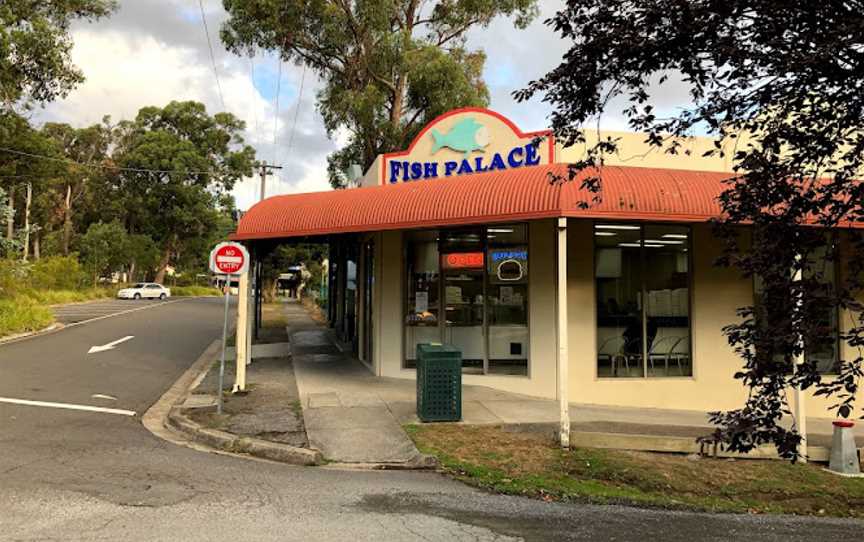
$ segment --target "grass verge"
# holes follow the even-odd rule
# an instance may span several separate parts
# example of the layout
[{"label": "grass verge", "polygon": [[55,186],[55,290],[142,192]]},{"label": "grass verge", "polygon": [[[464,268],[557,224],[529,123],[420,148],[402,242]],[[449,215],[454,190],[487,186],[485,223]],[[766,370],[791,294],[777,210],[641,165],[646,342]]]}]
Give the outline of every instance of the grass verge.
[{"label": "grass verge", "polygon": [[466,483],[500,493],[529,496],[546,500],[572,500],[605,503],[620,503],[656,507],[690,509],[718,512],[772,513],[864,518],[864,479],[841,478],[826,472],[816,465],[794,465],[783,461],[757,460],[693,459],[681,455],[592,449],[561,450],[552,440],[538,435],[506,432],[499,427],[438,424],[405,426],[420,451],[435,455],[449,474]]},{"label": "grass verge", "polygon": [[53,315],[50,309],[25,296],[21,296],[11,299],[0,299],[0,337],[20,333],[35,331],[45,328],[53,322]]},{"label": "grass verge", "polygon": [[45,305],[56,305],[88,301],[92,300],[115,297],[121,286],[111,287],[102,287],[90,288],[79,290],[26,290],[22,295],[30,298],[36,302]]},{"label": "grass verge", "polygon": [[75,290],[49,289],[45,290],[25,289],[19,291],[12,297],[0,298],[0,337],[21,333],[37,331],[45,328],[54,322],[54,317],[50,306],[114,297],[119,287],[111,286]]},{"label": "grass verge", "polygon": [[221,290],[217,288],[206,286],[196,286],[175,286],[170,288],[172,297],[191,297],[214,296],[219,296],[223,295]]}]

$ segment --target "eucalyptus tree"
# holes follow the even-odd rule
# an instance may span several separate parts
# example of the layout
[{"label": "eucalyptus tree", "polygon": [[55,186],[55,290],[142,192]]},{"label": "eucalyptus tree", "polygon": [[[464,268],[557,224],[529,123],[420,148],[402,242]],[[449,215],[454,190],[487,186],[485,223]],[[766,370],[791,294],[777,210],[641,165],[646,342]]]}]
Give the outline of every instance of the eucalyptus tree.
[{"label": "eucalyptus tree", "polygon": [[67,124],[59,123],[46,123],[42,128],[42,133],[57,143],[66,159],[65,170],[58,180],[53,196],[53,202],[55,206],[55,216],[59,217],[62,225],[60,247],[63,255],[69,255],[75,224],[74,210],[84,200],[88,190],[93,188],[93,178],[105,175],[104,167],[109,157],[108,153],[113,131],[109,117],[104,117],[102,123],[83,128],[74,128]]},{"label": "eucalyptus tree", "polygon": [[161,250],[155,281],[163,282],[166,270],[186,248],[200,239],[208,237],[218,228],[220,209],[225,196],[242,177],[251,175],[255,159],[254,149],[245,143],[241,135],[245,124],[230,113],[208,114],[203,104],[188,101],[170,103],[164,107],[147,107],[140,109],[134,121],[119,122],[116,148],[112,158],[117,167],[115,182],[123,208],[125,227],[130,234],[144,234],[154,240]]},{"label": "eucalyptus tree", "polygon": [[329,157],[330,183],[337,187],[345,185],[343,171],[353,162],[367,169],[379,153],[404,148],[427,122],[439,114],[457,107],[486,105],[489,99],[488,90],[482,78],[485,56],[482,51],[470,50],[466,44],[466,34],[471,28],[488,26],[497,16],[513,16],[515,28],[524,28],[537,14],[537,0],[447,0],[432,2],[417,0],[381,0],[363,1],[341,0],[223,0],[229,17],[220,34],[228,49],[238,53],[251,53],[257,48],[276,52],[282,60],[305,64],[324,82],[317,96],[317,104],[329,135],[345,130],[349,135],[347,145]]},{"label": "eucalyptus tree", "polygon": [[76,20],[92,21],[109,15],[116,7],[115,0],[60,0],[44,1],[22,0],[3,0],[0,4],[0,107],[8,110],[17,105],[29,106],[35,103],[49,102],[58,97],[62,97],[83,80],[83,74],[72,62],[70,54],[72,47],[70,24]]}]

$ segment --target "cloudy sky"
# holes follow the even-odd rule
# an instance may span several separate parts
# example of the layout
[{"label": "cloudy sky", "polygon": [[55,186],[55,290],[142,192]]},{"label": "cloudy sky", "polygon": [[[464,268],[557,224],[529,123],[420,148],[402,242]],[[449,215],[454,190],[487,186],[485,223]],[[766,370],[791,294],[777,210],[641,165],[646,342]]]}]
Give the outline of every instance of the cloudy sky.
[{"label": "cloudy sky", "polygon": [[[51,104],[37,114],[36,122],[51,120],[82,126],[98,122],[106,113],[116,120],[133,117],[139,108],[149,105],[163,105],[172,100],[197,100],[206,104],[210,112],[222,109],[197,0],[121,0],[120,9],[111,17],[92,24],[75,24],[73,59],[88,79],[65,99]],[[259,158],[286,166],[268,183],[268,195],[330,189],[326,179],[326,157],[339,143],[328,139],[313,101],[319,84],[314,74],[292,64],[279,65],[275,57],[263,52],[253,59],[238,57],[224,50],[217,33],[226,16],[220,0],[204,0],[203,4],[226,108],[247,122],[246,140],[256,148]],[[540,0],[541,16],[525,31],[515,31],[510,20],[498,19],[487,28],[473,30],[469,36],[469,45],[487,52],[485,78],[491,90],[491,108],[511,117],[525,131],[546,128],[548,109],[538,102],[516,105],[509,93],[556,66],[567,46],[541,24],[563,4],[563,0]],[[234,189],[239,208],[246,209],[257,199],[258,182],[249,178]],[[605,128],[622,129],[624,124],[612,114],[604,119]],[[278,87],[278,120],[276,97]]]}]

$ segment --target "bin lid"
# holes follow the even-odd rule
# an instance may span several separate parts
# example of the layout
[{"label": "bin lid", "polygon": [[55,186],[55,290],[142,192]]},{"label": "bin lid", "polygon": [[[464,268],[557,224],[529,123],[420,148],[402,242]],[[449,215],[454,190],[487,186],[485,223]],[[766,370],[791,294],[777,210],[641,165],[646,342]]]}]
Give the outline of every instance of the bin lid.
[{"label": "bin lid", "polygon": [[449,344],[431,343],[422,343],[417,345],[418,352],[429,353],[461,353],[461,349]]}]

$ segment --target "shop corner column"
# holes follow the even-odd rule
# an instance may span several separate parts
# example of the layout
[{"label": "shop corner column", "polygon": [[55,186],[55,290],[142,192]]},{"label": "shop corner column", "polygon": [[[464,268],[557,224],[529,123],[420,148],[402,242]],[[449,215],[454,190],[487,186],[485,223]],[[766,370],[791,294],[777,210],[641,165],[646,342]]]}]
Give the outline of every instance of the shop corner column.
[{"label": "shop corner column", "polygon": [[[233,393],[246,391],[246,368],[249,350],[248,348],[249,328],[251,321],[249,317],[249,271],[240,275],[238,289],[238,299],[236,337],[235,343],[236,353],[235,383],[233,389]],[[228,286],[230,289],[230,281]]]},{"label": "shop corner column", "polygon": [[557,365],[558,381],[558,394],[560,413],[560,443],[563,448],[570,448],[570,438],[569,396],[568,389],[569,383],[568,368],[569,364],[568,355],[568,322],[567,299],[567,218],[558,218],[557,229],[557,318],[556,334],[558,343]]}]

